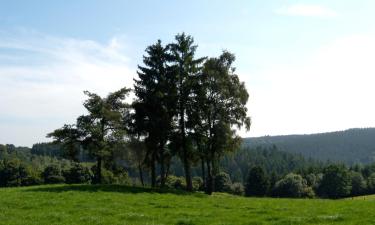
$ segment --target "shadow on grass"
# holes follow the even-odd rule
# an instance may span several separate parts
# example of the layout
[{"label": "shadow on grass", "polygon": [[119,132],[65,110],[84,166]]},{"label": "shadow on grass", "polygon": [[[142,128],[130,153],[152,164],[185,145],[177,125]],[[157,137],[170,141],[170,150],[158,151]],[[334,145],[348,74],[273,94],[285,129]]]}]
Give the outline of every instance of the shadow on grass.
[{"label": "shadow on grass", "polygon": [[71,185],[65,184],[67,185],[51,185],[31,187],[30,189],[23,190],[29,192],[53,192],[57,193],[70,191],[83,192],[107,192],[130,193],[134,193],[132,194],[141,193],[169,193],[179,195],[195,195],[199,196],[205,194],[199,193],[193,193],[180,190],[164,188],[163,189],[155,188],[141,187],[137,187],[121,185],[101,185],[79,184]]}]

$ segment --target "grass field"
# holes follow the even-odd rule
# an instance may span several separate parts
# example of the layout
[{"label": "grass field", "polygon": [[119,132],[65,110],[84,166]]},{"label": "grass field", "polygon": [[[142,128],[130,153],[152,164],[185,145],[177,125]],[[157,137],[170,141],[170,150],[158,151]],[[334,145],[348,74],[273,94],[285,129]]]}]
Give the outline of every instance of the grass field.
[{"label": "grass field", "polygon": [[10,225],[15,224],[25,225],[30,224],[40,225],[61,224],[100,224],[113,225],[117,224],[138,225],[178,225],[199,224],[203,225],[214,224],[305,224],[375,224],[375,198],[370,196],[343,200],[320,200],[253,198],[236,197],[224,194],[216,194],[210,197],[200,193],[188,194],[181,192],[154,192],[148,189],[119,186],[61,185],[44,186],[17,188],[6,188],[0,189],[0,224]]}]

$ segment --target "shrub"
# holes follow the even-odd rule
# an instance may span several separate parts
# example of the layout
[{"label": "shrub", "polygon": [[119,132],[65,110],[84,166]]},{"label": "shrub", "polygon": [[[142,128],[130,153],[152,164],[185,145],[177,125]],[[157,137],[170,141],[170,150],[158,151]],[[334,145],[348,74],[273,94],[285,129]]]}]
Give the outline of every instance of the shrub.
[{"label": "shrub", "polygon": [[42,177],[44,181],[44,183],[49,184],[65,183],[65,179],[62,175],[62,172],[60,167],[57,165],[52,164],[52,165],[47,166],[42,173]]},{"label": "shrub", "polygon": [[273,190],[273,195],[279,197],[290,197],[294,198],[303,197],[313,197],[314,195],[312,188],[307,186],[307,184],[306,180],[302,178],[303,177],[297,174],[291,173],[287,175],[284,178],[277,182],[276,182],[275,186]]},{"label": "shrub", "polygon": [[[33,182],[33,175],[31,170],[32,169],[27,167],[23,164],[17,159],[12,159],[8,161],[1,161],[0,164],[0,186],[4,186],[8,187],[15,186],[30,185],[38,182]],[[35,177],[37,176],[36,174]]]},{"label": "shrub", "polygon": [[92,176],[92,174],[90,170],[86,167],[79,163],[75,163],[72,167],[67,170],[63,172],[64,177],[66,181],[66,183],[70,184],[89,183],[90,183]]},{"label": "shrub", "polygon": [[236,182],[232,184],[231,189],[231,193],[235,195],[239,195],[241,196],[245,194],[243,193],[245,193],[243,184],[238,182]]},{"label": "shrub", "polygon": [[170,188],[181,189],[181,190],[186,188],[186,183],[184,178],[183,177],[179,177],[171,175],[167,178],[165,185]]},{"label": "shrub", "polygon": [[200,177],[193,177],[192,184],[193,182],[193,190],[197,191],[201,191],[204,190],[204,186],[203,179]]}]

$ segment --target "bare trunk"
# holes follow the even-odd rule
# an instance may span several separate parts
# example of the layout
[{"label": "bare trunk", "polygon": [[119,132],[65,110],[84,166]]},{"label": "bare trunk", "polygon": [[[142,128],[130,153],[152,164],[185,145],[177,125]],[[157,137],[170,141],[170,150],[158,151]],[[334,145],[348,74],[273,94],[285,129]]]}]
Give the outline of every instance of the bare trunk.
[{"label": "bare trunk", "polygon": [[208,160],[206,161],[207,167],[207,180],[205,193],[211,195],[213,191],[213,178],[212,173],[210,160]]},{"label": "bare trunk", "polygon": [[144,186],[143,173],[142,167],[141,163],[138,163],[138,165],[139,175],[142,186]]},{"label": "bare trunk", "polygon": [[155,164],[156,158],[155,153],[152,154],[151,167],[151,186],[154,187],[156,186],[156,173],[155,169],[156,171]]}]

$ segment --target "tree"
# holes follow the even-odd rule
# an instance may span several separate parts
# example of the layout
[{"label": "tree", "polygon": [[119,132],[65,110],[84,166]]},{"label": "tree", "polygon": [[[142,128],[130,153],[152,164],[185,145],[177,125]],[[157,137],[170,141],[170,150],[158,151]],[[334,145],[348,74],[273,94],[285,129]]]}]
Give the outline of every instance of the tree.
[{"label": "tree", "polygon": [[101,173],[103,161],[109,163],[113,162],[113,150],[119,145],[123,145],[124,140],[125,130],[123,126],[129,118],[129,105],[124,101],[131,89],[123,88],[118,91],[109,94],[107,97],[103,98],[96,94],[87,91],[83,92],[89,97],[83,104],[89,114],[78,117],[76,125],[64,125],[64,127],[56,130],[48,135],[46,136],[54,138],[56,142],[62,143],[70,159],[77,160],[76,156],[81,146],[89,152],[91,156],[95,158],[97,162],[95,177],[95,182],[101,183]]},{"label": "tree", "polygon": [[351,187],[352,185],[351,194],[353,196],[357,196],[361,195],[366,194],[367,189],[367,185],[366,181],[363,177],[361,173],[352,171],[350,175],[351,175]]},{"label": "tree", "polygon": [[245,192],[246,196],[265,196],[268,190],[269,186],[269,182],[262,167],[258,166],[254,166],[250,171],[247,179]]},{"label": "tree", "polygon": [[177,108],[178,127],[174,141],[179,143],[173,146],[180,146],[175,150],[180,153],[180,154],[184,167],[187,190],[191,191],[193,188],[192,184],[191,163],[192,154],[189,150],[187,135],[187,129],[186,125],[187,121],[187,113],[188,105],[191,104],[192,85],[192,80],[200,71],[204,58],[195,59],[195,55],[197,47],[194,43],[194,39],[190,36],[183,33],[175,36],[175,43],[170,44],[169,46],[171,53],[174,72],[175,76],[177,79],[176,86]]},{"label": "tree", "polygon": [[173,128],[173,118],[176,113],[176,83],[175,78],[171,72],[171,69],[168,63],[171,57],[168,52],[168,47],[163,47],[160,40],[156,44],[149,46],[146,50],[147,55],[143,59],[144,66],[138,66],[138,75],[139,79],[135,81],[134,89],[137,100],[132,104],[135,111],[134,120],[134,133],[139,136],[145,134],[145,141],[147,149],[147,160],[150,166],[151,174],[152,186],[156,186],[156,161],[160,160],[160,170],[161,186],[164,185],[167,173],[166,166],[170,154],[166,146]]},{"label": "tree", "polygon": [[239,129],[244,126],[248,130],[250,127],[250,119],[247,115],[247,109],[246,104],[249,97],[244,83],[240,81],[233,66],[235,59],[235,55],[225,51],[217,58],[211,58],[205,61],[201,75],[195,75],[192,83],[194,92],[192,100],[192,106],[188,113],[189,122],[188,124],[191,129],[201,155],[202,160],[204,160],[207,166],[207,178],[206,193],[211,194],[214,186],[214,178],[218,171],[218,163],[222,156],[227,152],[231,152],[239,148],[241,139],[236,133],[235,126]]},{"label": "tree", "polygon": [[351,180],[350,175],[348,171],[344,166],[336,165],[330,165],[324,169],[323,177],[320,185],[318,189],[319,194],[324,197],[332,198],[336,199],[341,197],[345,197],[349,195],[351,191]]},{"label": "tree", "polygon": [[375,192],[375,173],[371,173],[368,178],[367,184],[368,182],[368,188],[369,194],[374,194]]}]

